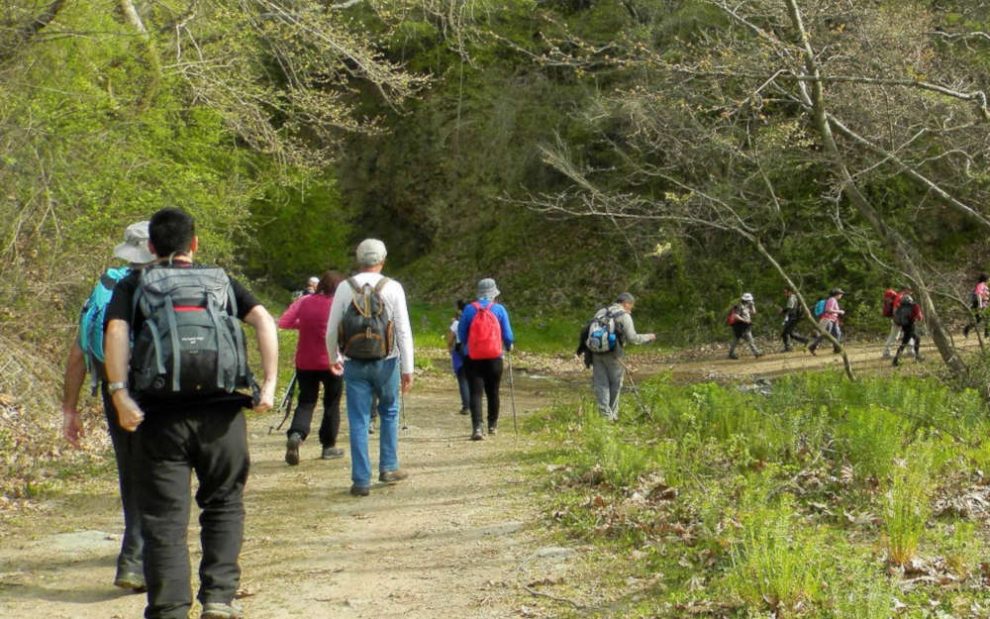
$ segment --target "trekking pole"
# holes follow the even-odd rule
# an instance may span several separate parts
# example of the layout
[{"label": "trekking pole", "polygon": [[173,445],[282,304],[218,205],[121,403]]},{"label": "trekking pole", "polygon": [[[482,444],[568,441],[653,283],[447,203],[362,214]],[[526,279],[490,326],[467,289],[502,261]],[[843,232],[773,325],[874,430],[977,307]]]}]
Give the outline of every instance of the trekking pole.
[{"label": "trekking pole", "polygon": [[518,437],[517,417],[514,393],[514,386],[512,366],[512,356],[511,350],[507,352],[506,356],[508,363],[508,370],[510,393],[510,397],[512,410],[514,434]]},{"label": "trekking pole", "polygon": [[406,417],[406,409],[404,405],[404,394],[400,387],[400,414],[402,422],[401,430],[407,430],[408,428]]},{"label": "trekking pole", "polygon": [[627,376],[642,416],[651,417],[652,415],[652,410],[647,408],[640,395],[638,387],[633,379],[632,372],[621,357],[617,357],[618,361],[625,371],[625,375]]},{"label": "trekking pole", "polygon": [[297,382],[297,374],[294,372],[286,391],[281,402],[276,410],[280,410],[285,409],[284,416],[277,426],[270,426],[267,434],[271,434],[275,431],[281,430],[282,427],[290,415],[292,401]]}]

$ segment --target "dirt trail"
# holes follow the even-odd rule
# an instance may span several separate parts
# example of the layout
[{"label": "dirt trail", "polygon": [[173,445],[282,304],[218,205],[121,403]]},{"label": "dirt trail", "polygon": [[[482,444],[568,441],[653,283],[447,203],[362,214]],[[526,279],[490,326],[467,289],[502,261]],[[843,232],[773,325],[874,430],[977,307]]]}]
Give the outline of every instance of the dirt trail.
[{"label": "dirt trail", "polygon": [[[249,417],[252,469],[246,497],[247,525],[242,556],[244,607],[249,617],[421,618],[518,617],[527,600],[520,594],[531,569],[546,573],[560,568],[570,554],[546,550],[537,523],[537,505],[528,499],[531,485],[518,461],[527,446],[514,436],[510,400],[505,390],[499,436],[480,442],[469,442],[470,418],[459,415],[455,384],[437,379],[420,381],[405,403],[408,428],[400,433],[400,462],[411,478],[393,486],[373,485],[369,498],[350,497],[350,460],[320,461],[318,441],[303,443],[301,465],[289,468],[284,462],[284,434],[267,434],[274,415]],[[144,595],[124,595],[110,586],[119,538],[119,516],[112,477],[41,506],[37,514],[16,524],[0,546],[0,618],[36,617],[85,619],[142,617]],[[516,371],[516,407],[520,418],[548,403],[545,380],[531,379]],[[195,508],[189,533],[194,565],[198,562],[198,528]],[[377,462],[377,435],[372,435],[373,462]],[[346,446],[346,422],[341,434]]]},{"label": "dirt trail", "polygon": [[[509,392],[505,388],[499,436],[480,443],[468,442],[469,418],[457,414],[456,390],[450,375],[431,373],[406,400],[408,429],[400,433],[400,460],[412,477],[395,486],[374,485],[370,498],[349,497],[349,460],[320,461],[315,440],[303,445],[301,465],[291,468],[284,464],[284,434],[267,434],[274,415],[250,416],[252,470],[246,498],[247,528],[242,556],[244,605],[248,617],[270,619],[295,617],[456,619],[553,616],[551,602],[529,596],[523,584],[563,576],[576,554],[554,546],[540,527],[538,505],[527,498],[535,483],[519,464],[529,445],[513,435]],[[121,526],[114,479],[109,472],[91,484],[38,506],[36,512],[7,523],[0,547],[0,617],[35,617],[84,619],[141,617],[144,595],[126,595],[110,586]],[[803,351],[730,361],[714,350],[707,359],[674,362],[658,355],[633,356],[628,361],[636,381],[658,372],[672,372],[675,380],[694,381],[715,378],[750,378],[841,365],[841,359],[829,351],[814,357]],[[516,370],[516,404],[520,419],[558,397],[571,398],[587,394],[588,375],[573,358],[535,361],[528,373],[523,362]],[[881,359],[881,344],[850,347],[850,354],[857,371],[891,367]],[[195,512],[189,534],[194,565],[198,560],[198,530]],[[922,352],[932,360],[920,367],[939,368],[935,351],[927,347]],[[373,442],[373,461],[377,461],[377,442]]]}]

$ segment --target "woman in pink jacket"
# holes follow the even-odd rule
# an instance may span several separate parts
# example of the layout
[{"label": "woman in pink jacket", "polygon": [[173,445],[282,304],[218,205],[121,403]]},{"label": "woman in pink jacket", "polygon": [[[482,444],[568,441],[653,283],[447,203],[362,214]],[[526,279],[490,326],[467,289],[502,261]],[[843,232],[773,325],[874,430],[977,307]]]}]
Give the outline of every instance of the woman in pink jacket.
[{"label": "woman in pink jacket", "polygon": [[296,374],[299,392],[297,405],[292,422],[287,432],[287,444],[285,460],[289,465],[299,465],[299,445],[308,437],[321,383],[324,391],[323,402],[324,412],[318,435],[322,446],[322,459],[341,458],[344,454],[343,449],[336,447],[340,423],[340,403],[343,387],[342,375],[332,370],[326,345],[326,331],[331,305],[337,286],[343,279],[339,272],[327,271],[319,280],[315,293],[298,298],[279,319],[278,326],[284,329],[298,329],[299,335],[295,358]]}]

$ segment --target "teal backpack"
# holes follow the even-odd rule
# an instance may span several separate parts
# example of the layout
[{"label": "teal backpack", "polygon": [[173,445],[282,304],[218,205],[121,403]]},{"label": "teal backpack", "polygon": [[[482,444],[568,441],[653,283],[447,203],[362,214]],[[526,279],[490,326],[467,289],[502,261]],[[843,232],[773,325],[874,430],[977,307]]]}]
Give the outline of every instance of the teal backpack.
[{"label": "teal backpack", "polygon": [[87,369],[90,374],[94,393],[99,380],[103,378],[104,370],[103,366],[105,361],[103,344],[104,340],[104,324],[107,307],[112,297],[113,290],[117,283],[132,271],[129,267],[109,268],[100,278],[81,310],[79,321],[79,344],[86,360]]},{"label": "teal backpack", "polygon": [[826,305],[827,299],[823,298],[817,301],[813,309],[813,314],[816,319],[819,319],[825,312]]}]

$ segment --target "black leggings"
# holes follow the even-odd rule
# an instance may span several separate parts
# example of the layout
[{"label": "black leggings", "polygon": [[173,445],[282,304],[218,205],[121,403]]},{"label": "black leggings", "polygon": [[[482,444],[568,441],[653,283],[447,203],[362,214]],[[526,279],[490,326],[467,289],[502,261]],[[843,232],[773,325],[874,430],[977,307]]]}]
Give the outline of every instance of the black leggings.
[{"label": "black leggings", "polygon": [[319,432],[320,444],[326,447],[335,447],[340,425],[340,404],[343,387],[343,379],[328,370],[304,370],[296,369],[299,393],[297,406],[287,436],[297,432],[304,441],[309,434],[314,411],[318,398],[321,383],[324,389],[323,404],[324,411]]},{"label": "black leggings", "polygon": [[473,428],[480,428],[482,423],[481,402],[483,392],[487,400],[488,427],[493,428],[497,426],[500,403],[499,397],[500,383],[503,371],[503,361],[501,357],[496,359],[479,360],[465,359],[465,368],[470,390],[470,409]]}]

